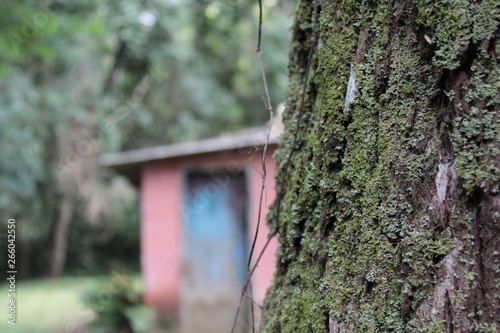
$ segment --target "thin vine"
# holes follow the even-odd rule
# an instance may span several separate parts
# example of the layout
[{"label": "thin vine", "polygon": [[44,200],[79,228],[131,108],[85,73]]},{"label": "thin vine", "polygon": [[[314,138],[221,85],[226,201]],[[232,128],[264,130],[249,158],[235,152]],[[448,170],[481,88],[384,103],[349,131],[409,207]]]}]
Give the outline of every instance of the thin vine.
[{"label": "thin vine", "polygon": [[[252,261],[259,232],[263,203],[263,197],[265,189],[265,183],[267,175],[266,164],[266,158],[274,116],[267,80],[266,74],[262,59],[261,43],[263,14],[262,13],[262,0],[258,0],[259,9],[258,39],[256,52],[260,67],[265,93],[264,103],[270,117],[267,135],[262,154],[261,163],[263,172],[262,173],[260,196],[256,228],[247,264],[247,278],[241,292],[241,296],[231,331],[233,333],[241,310],[242,301],[246,296],[250,301],[251,310],[252,332],[255,333],[254,306],[256,304],[253,298],[251,284],[251,280],[256,268],[267,248],[272,238],[276,236],[277,230],[275,230],[269,235],[265,244],[257,257],[252,267]],[[294,133],[292,147],[285,163],[281,179],[281,184],[285,184],[285,178],[287,175],[289,166],[292,159],[298,135],[300,118],[302,118],[305,100],[314,50],[317,42],[317,30],[319,7],[318,0],[314,0],[313,5],[313,22],[311,40],[311,47],[309,53],[308,60],[300,102],[298,109],[297,124]],[[281,208],[281,202],[284,196],[285,185],[281,190],[277,198],[277,214],[276,219],[279,220]],[[261,311],[264,309],[259,305]]]}]

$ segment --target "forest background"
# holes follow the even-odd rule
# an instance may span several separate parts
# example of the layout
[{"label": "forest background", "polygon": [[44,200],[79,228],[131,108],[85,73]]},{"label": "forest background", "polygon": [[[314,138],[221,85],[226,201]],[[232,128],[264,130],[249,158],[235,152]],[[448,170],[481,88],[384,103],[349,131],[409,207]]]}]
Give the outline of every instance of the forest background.
[{"label": "forest background", "polygon": [[[99,167],[98,158],[101,154],[212,137],[224,132],[263,125],[269,117],[262,99],[263,86],[255,50],[257,41],[258,2],[243,1],[169,0],[45,1],[19,0],[0,2],[0,165],[1,256],[7,257],[6,237],[7,219],[16,219],[16,255],[19,278],[71,275],[105,274],[114,269],[138,271],[139,242],[137,193],[126,181]],[[265,24],[262,39],[263,58],[273,101],[284,101],[287,82],[287,54],[294,1],[267,0],[263,2]],[[0,269],[6,271],[6,260],[1,260]]]}]

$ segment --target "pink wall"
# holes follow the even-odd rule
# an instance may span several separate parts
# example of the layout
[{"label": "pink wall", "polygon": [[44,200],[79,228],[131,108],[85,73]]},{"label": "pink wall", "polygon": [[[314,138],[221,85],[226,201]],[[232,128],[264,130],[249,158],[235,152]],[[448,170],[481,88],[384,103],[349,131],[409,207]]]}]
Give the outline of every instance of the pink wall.
[{"label": "pink wall", "polygon": [[179,262],[180,254],[179,248],[180,218],[179,204],[181,199],[181,186],[175,162],[164,163],[150,163],[143,166],[141,181],[141,265],[145,286],[144,302],[159,307],[163,312],[167,313],[176,309],[179,301],[178,285],[180,277],[180,266]]},{"label": "pink wall", "polygon": [[[141,180],[141,264],[143,276],[145,283],[145,294],[144,299],[146,303],[157,307],[164,313],[175,313],[179,304],[180,283],[181,275],[180,251],[181,229],[182,171],[186,169],[226,169],[230,171],[236,168],[242,168],[247,172],[249,196],[249,245],[252,241],[257,223],[262,170],[261,161],[261,152],[254,149],[244,149],[236,151],[206,154],[148,163],[143,166]],[[261,260],[253,278],[254,300],[260,302],[264,299],[266,290],[270,285],[275,268],[276,239],[273,239]],[[260,224],[260,229],[254,257],[254,262],[266,242],[269,232],[265,219],[268,205],[272,203],[275,195],[274,184],[275,163],[272,154],[276,147],[270,147],[266,159],[267,178]]]},{"label": "pink wall", "polygon": [[[275,195],[275,182],[274,178],[275,172],[275,161],[272,157],[273,148],[266,156],[266,185],[263,193],[262,208],[260,219],[259,231],[253,257],[253,263],[255,263],[259,255],[266,244],[270,231],[266,223],[267,207],[274,201]],[[254,300],[259,303],[263,301],[267,290],[271,283],[275,268],[275,255],[277,247],[277,239],[275,236],[270,242],[258,264],[257,268],[254,273],[252,283],[254,294]],[[249,221],[249,229],[250,245],[253,240],[257,226],[261,187],[262,183],[262,161],[259,153],[259,156],[252,159],[252,169],[249,173],[250,177],[249,195],[250,199],[249,208],[250,212]]]}]

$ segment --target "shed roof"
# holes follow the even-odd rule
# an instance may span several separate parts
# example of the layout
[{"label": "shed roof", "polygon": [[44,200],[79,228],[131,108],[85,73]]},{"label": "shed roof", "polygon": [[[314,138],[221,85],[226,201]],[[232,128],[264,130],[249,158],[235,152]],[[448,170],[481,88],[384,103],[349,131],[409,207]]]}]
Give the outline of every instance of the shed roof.
[{"label": "shed roof", "polygon": [[[263,146],[266,141],[268,133],[268,128],[253,128],[238,132],[227,134],[214,138],[191,142],[167,145],[116,153],[105,154],[100,157],[99,162],[101,166],[112,168],[129,179],[133,184],[138,185],[140,181],[140,169],[142,164],[149,162],[210,153],[233,150],[257,146]],[[270,133],[269,144],[277,144],[281,131],[273,128]]]}]

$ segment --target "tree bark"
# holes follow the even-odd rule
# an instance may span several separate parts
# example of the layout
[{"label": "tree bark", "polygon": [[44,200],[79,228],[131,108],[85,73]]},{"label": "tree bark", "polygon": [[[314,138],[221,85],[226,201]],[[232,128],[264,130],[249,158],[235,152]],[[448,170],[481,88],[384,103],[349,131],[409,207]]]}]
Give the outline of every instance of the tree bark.
[{"label": "tree bark", "polygon": [[500,328],[500,173],[499,110],[500,6],[498,1],[437,0],[369,1],[315,1],[300,2],[293,30],[289,68],[290,82],[285,121],[285,132],[278,155],[277,196],[268,219],[279,240],[277,272],[265,303],[261,332],[497,332]]}]

